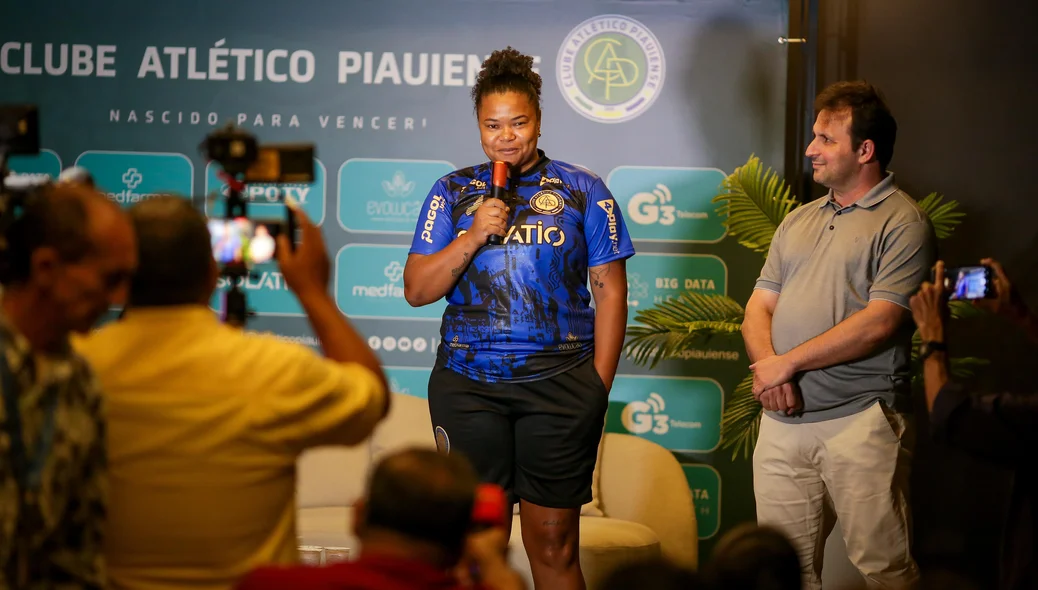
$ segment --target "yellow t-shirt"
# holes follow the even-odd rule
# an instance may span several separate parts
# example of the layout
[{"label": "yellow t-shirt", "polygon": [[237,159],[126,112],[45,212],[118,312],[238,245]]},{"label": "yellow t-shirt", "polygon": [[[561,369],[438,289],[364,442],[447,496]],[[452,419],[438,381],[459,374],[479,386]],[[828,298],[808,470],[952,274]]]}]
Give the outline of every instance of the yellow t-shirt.
[{"label": "yellow t-shirt", "polygon": [[222,325],[210,310],[202,306],[130,310],[123,319],[73,343],[91,363],[106,399],[111,492],[105,548],[111,586],[117,589],[228,588],[258,564],[296,562],[295,466],[298,455],[308,447],[336,444],[355,445],[369,436],[382,414],[386,393],[375,375],[362,365],[330,361],[302,346]]}]

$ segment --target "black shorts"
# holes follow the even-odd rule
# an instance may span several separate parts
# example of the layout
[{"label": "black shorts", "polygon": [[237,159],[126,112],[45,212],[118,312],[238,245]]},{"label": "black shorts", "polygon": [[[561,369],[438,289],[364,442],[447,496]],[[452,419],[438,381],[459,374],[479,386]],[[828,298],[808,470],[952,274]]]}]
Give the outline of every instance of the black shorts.
[{"label": "black shorts", "polygon": [[441,451],[462,453],[472,462],[482,481],[497,484],[504,488],[513,503],[520,499],[548,508],[578,508],[592,499],[591,485],[608,404],[608,393],[590,358],[559,375],[535,381],[518,383],[484,383],[470,379],[437,362],[430,377],[428,399],[437,444]]}]

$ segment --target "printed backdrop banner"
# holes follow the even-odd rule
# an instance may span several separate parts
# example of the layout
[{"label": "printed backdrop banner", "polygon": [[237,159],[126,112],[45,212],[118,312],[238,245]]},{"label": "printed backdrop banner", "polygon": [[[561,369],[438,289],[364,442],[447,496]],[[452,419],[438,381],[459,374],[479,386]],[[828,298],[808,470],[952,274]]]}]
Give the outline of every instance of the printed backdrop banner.
[{"label": "printed backdrop banner", "polygon": [[[543,149],[551,157],[583,166],[605,179],[627,221],[638,252],[629,262],[630,316],[686,291],[726,294],[745,302],[763,260],[729,238],[711,200],[724,176],[755,152],[773,167],[781,163],[787,47],[775,41],[787,32],[787,5],[781,0],[727,0],[647,3],[630,0],[383,0],[379,2],[232,2],[7,2],[0,25],[0,102],[39,105],[44,151],[37,157],[16,157],[10,163],[14,173],[53,177],[72,164],[88,168],[108,197],[126,208],[164,191],[189,197],[210,216],[223,216],[226,186],[198,149],[207,134],[231,121],[256,135],[261,142],[311,142],[316,145],[315,182],[282,186],[252,185],[246,192],[252,217],[281,217],[281,196],[293,196],[325,234],[334,268],[332,287],[338,308],[351,318],[383,360],[395,391],[424,397],[439,338],[439,318],[444,302],[413,309],[403,298],[402,272],[420,206],[434,181],[451,170],[483,161],[470,93],[482,61],[494,50],[510,45],[533,57],[543,80]],[[720,422],[726,400],[749,366],[740,341],[716,339],[666,360],[652,371],[622,359],[611,400],[607,429],[643,437],[674,451],[694,492],[704,553],[720,532],[754,516],[749,463],[720,450]],[[319,348],[298,303],[272,263],[241,284],[257,314],[248,328]]]}]

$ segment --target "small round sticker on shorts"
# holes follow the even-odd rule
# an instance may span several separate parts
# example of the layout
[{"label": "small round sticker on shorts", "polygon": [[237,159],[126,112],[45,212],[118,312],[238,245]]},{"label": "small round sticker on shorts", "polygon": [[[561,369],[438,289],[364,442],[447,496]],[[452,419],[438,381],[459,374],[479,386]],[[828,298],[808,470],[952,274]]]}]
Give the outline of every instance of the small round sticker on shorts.
[{"label": "small round sticker on shorts", "polygon": [[449,438],[445,430],[442,426],[435,426],[435,439],[437,448],[441,453],[449,454],[450,448],[450,443]]},{"label": "small round sticker on shorts", "polygon": [[564,201],[560,194],[556,192],[548,190],[544,190],[535,194],[530,200],[530,205],[533,210],[541,214],[552,215],[559,213],[564,207]]}]

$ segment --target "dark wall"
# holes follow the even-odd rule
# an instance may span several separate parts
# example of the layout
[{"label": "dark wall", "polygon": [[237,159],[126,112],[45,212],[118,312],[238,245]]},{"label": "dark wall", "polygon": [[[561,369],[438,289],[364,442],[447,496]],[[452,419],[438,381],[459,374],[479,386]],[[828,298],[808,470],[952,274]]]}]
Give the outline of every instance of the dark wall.
[{"label": "dark wall", "polygon": [[[821,0],[818,88],[840,79],[867,79],[882,88],[898,121],[900,131],[891,167],[903,188],[918,199],[935,190],[960,202],[967,216],[955,235],[941,243],[941,257],[949,264],[970,264],[988,255],[1000,260],[1033,308],[1038,304],[1038,190],[1035,139],[1038,134],[1038,1],[1001,0]],[[933,446],[921,435],[916,455],[914,497],[916,524],[916,554],[922,563],[947,565],[982,578],[993,569],[1008,484],[1007,476],[959,454]],[[955,323],[951,339],[954,355],[976,355],[992,362],[976,379],[980,387],[1038,390],[1034,376],[1038,350],[1005,323],[987,317]]]}]

